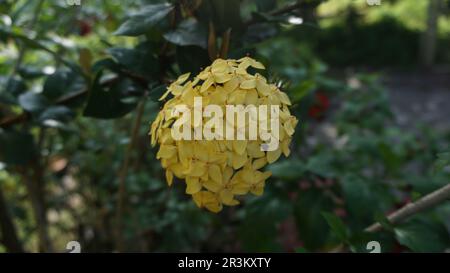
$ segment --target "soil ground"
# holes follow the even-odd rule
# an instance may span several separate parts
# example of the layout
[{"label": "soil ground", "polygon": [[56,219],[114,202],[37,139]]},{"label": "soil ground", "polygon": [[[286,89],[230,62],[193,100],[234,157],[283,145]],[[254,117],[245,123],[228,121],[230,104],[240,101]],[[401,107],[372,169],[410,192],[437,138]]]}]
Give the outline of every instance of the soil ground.
[{"label": "soil ground", "polygon": [[436,70],[424,73],[420,71],[408,72],[394,72],[384,73],[382,81],[389,93],[389,99],[398,125],[406,128],[410,128],[422,123],[439,130],[450,130],[450,70]]}]

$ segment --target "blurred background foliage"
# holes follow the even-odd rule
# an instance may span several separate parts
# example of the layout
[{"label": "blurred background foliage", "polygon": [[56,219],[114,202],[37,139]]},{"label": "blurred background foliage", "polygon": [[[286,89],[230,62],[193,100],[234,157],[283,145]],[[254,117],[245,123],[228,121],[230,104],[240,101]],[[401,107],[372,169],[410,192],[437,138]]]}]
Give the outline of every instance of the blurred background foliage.
[{"label": "blurred background foliage", "polygon": [[[439,127],[423,118],[425,111],[405,125],[398,113],[393,111],[388,78],[398,71],[406,71],[407,78],[433,74],[437,70],[445,79],[450,58],[449,35],[450,31],[449,0],[382,0],[380,6],[368,6],[366,1],[350,0],[256,0],[215,0],[133,1],[129,0],[91,1],[35,0],[0,0],[0,252],[64,252],[67,241],[79,240],[83,252],[136,251],[141,252],[226,251],[327,252],[343,243],[349,251],[367,252],[366,243],[372,240],[380,241],[383,252],[442,252],[450,249],[450,206],[448,202],[393,227],[386,224],[385,215],[450,182],[449,162],[450,124],[445,111],[448,101],[438,110]],[[182,181],[168,188],[159,162],[149,144],[148,129],[160,106],[157,99],[170,81],[186,71],[195,73],[217,56],[239,58],[248,54],[263,62],[268,69],[266,76],[282,85],[294,103],[292,111],[300,121],[290,157],[270,166],[273,175],[263,196],[249,199],[217,215],[198,209],[185,193]],[[363,232],[364,228],[377,221],[385,224],[385,230],[375,233]],[[438,87],[433,80],[430,86],[418,85],[430,97]],[[402,100],[414,95],[406,90],[400,96]],[[429,8],[436,2],[440,6],[434,10]]]}]

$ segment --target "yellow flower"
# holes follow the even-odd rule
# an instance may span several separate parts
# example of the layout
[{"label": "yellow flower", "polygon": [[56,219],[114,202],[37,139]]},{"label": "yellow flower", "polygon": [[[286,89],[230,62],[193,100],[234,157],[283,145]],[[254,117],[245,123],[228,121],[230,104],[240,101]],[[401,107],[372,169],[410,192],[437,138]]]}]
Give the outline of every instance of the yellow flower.
[{"label": "yellow flower", "polygon": [[[164,100],[173,95],[165,103],[150,128],[151,142],[152,146],[160,145],[156,157],[160,160],[165,172],[167,182],[170,187],[175,177],[186,180],[186,193],[191,195],[196,205],[216,213],[222,210],[223,205],[232,206],[240,204],[236,197],[250,193],[258,196],[263,194],[265,184],[271,173],[263,170],[266,165],[275,162],[283,154],[288,157],[290,153],[289,145],[298,120],[291,114],[288,108],[291,104],[289,97],[275,85],[268,83],[266,78],[257,73],[253,75],[247,72],[247,68],[265,69],[261,63],[249,57],[245,57],[238,60],[228,60],[218,59],[190,80],[190,73],[184,74],[171,84],[160,100]],[[194,97],[201,97],[203,103],[201,111],[208,105],[217,105],[223,110],[229,105],[245,105],[266,106],[279,105],[279,132],[276,139],[279,143],[277,149],[270,151],[262,151],[260,147],[265,142],[258,136],[257,140],[248,138],[251,132],[247,122],[245,126],[240,127],[233,125],[236,132],[243,132],[247,140],[212,139],[192,140],[176,140],[172,137],[171,128],[181,117],[172,115],[176,106],[183,104],[190,110],[197,111],[194,104]],[[205,117],[200,113],[200,120],[193,119],[180,122],[192,125],[192,136],[201,124],[206,124],[212,117]],[[226,129],[231,126],[224,114],[221,126]],[[253,113],[248,112],[250,120],[258,117]],[[271,118],[263,119],[268,126],[271,122]]]}]

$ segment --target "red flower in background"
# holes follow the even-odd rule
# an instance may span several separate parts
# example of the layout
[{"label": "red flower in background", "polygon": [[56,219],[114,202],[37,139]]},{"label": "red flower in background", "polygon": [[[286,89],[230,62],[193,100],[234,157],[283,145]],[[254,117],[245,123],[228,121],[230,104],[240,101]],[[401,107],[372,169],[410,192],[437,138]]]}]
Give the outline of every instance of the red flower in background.
[{"label": "red flower in background", "polygon": [[309,108],[308,113],[309,116],[315,119],[319,119],[323,117],[324,113],[326,112],[330,105],[329,99],[327,95],[323,92],[319,91],[315,93],[313,105]]},{"label": "red flower in background", "polygon": [[82,36],[86,36],[90,34],[92,30],[92,27],[90,23],[84,20],[82,20],[78,22],[79,28],[79,35]]}]

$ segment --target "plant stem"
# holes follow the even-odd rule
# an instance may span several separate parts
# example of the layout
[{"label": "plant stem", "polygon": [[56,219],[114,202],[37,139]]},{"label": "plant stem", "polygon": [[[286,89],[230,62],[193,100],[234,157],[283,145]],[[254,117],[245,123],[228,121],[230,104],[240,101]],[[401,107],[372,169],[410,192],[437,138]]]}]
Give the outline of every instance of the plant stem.
[{"label": "plant stem", "polygon": [[126,179],[130,163],[131,156],[138,136],[142,118],[145,107],[145,102],[148,95],[144,95],[138,106],[135,119],[134,124],[132,129],[130,142],[127,148],[125,156],[119,175],[119,185],[117,199],[117,207],[116,230],[116,247],[117,251],[122,252],[125,250],[125,246],[123,232],[124,225],[123,224],[126,201]]}]

